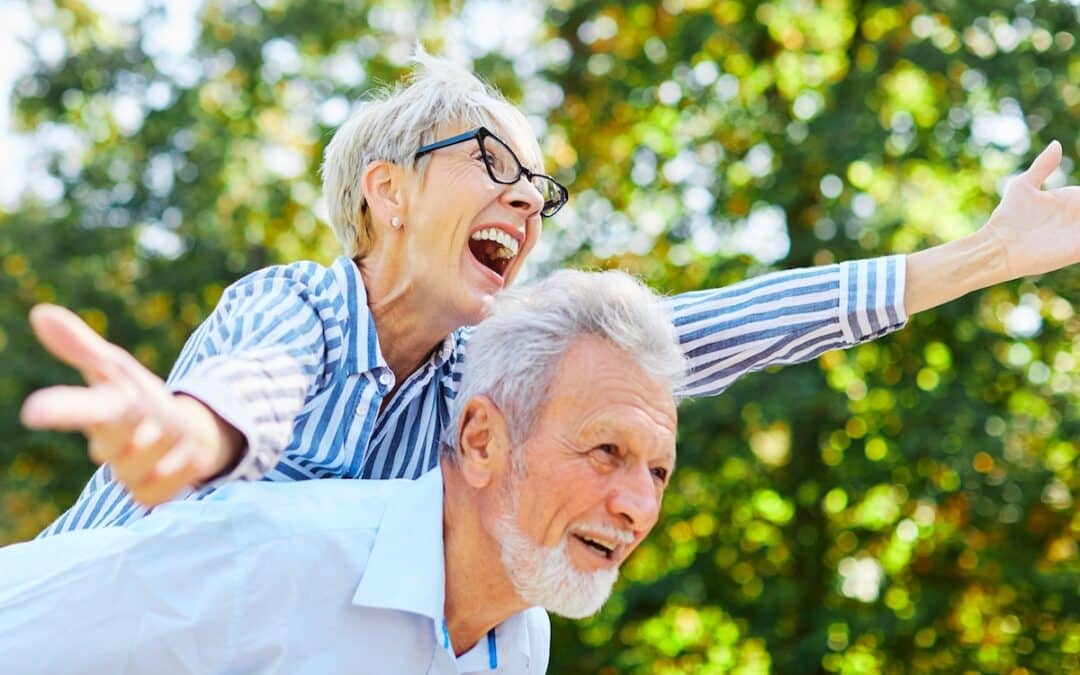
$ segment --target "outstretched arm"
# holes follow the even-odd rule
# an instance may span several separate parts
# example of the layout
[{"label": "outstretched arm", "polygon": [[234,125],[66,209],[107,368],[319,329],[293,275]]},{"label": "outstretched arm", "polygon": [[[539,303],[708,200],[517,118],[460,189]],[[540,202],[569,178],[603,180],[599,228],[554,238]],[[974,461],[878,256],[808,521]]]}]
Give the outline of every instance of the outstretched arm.
[{"label": "outstretched arm", "polygon": [[110,511],[136,508],[120,488],[125,488],[133,499],[148,507],[160,504],[186,488],[198,486],[212,479],[257,479],[276,464],[291,435],[293,424],[308,395],[317,387],[327,366],[324,317],[302,280],[293,279],[280,267],[277,274],[253,274],[229,288],[213,314],[187,342],[167,385],[129,354],[98,336],[74,314],[58,306],[41,306],[32,311],[31,322],[41,342],[58,358],[81,371],[87,387],[52,387],[33,393],[22,407],[23,422],[33,428],[83,432],[88,438],[91,457],[109,468],[98,472],[71,511],[51,526],[45,533],[94,525]]},{"label": "outstretched arm", "polygon": [[1040,186],[1061,162],[1061,145],[1054,141],[1033,163],[1029,169],[1012,181],[987,224],[973,235],[910,255],[855,261],[822,267],[782,271],[723,288],[682,294],[668,299],[679,338],[689,362],[690,373],[681,396],[717,395],[745,374],[771,366],[805,362],[828,350],[848,347],[877,338],[904,326],[909,315],[940,305],[978,289],[1022,276],[1047,272],[1080,262],[1080,186],[1044,191]]},{"label": "outstretched arm", "polygon": [[905,264],[903,257],[895,256],[811,268],[781,271],[722,288],[688,293],[668,298],[679,340],[688,359],[689,375],[680,396],[718,395],[743,375],[771,366],[805,362],[824,352],[853,345],[882,336],[903,326],[907,319],[903,305]]},{"label": "outstretched arm", "polygon": [[32,310],[29,320],[40,341],[55,357],[80,371],[88,386],[54,386],[36,392],[29,397],[22,408],[23,423],[32,428],[82,432],[88,439],[90,457],[100,464],[109,463],[116,478],[127,486],[138,500],[151,505],[160,503],[182,488],[221,473],[233,463],[243,442],[242,435],[197,399],[184,395],[172,396],[162,381],[123,349],[104,340],[70,310],[54,305],[39,305]]},{"label": "outstretched arm", "polygon": [[964,238],[909,255],[907,261],[906,310],[911,314],[938,306],[976,290],[1021,277],[1049,272],[1080,262],[1080,185],[1043,191],[1041,185],[1059,165],[1062,157],[1061,144],[1054,140],[1034,161],[1028,170],[1012,179],[1006,188],[1003,199],[980,230]]}]

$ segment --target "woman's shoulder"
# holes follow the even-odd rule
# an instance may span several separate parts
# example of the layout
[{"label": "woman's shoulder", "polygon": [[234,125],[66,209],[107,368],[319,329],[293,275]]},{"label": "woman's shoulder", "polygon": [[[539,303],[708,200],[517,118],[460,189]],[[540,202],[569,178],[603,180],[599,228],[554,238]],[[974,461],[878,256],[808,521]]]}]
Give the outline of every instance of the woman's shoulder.
[{"label": "woman's shoulder", "polygon": [[364,295],[362,279],[352,260],[343,256],[328,265],[306,260],[268,266],[251,272],[234,282],[224,290],[222,299],[227,301],[239,297],[261,295],[280,296],[285,293],[299,297],[309,304],[335,307],[355,305]]},{"label": "woman's shoulder", "polygon": [[310,260],[302,260],[286,263],[273,265],[261,268],[247,274],[232,284],[233,287],[277,281],[286,281],[313,288],[336,283],[334,271],[341,261],[334,261],[329,267]]}]

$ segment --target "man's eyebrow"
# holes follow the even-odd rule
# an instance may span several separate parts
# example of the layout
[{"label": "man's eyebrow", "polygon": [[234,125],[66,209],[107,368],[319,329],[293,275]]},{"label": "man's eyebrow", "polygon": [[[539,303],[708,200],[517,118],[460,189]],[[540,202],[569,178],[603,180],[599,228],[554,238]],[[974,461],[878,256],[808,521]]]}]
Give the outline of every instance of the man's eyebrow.
[{"label": "man's eyebrow", "polygon": [[[635,441],[638,435],[632,430],[621,427],[617,424],[609,421],[598,421],[595,425],[585,426],[580,436],[585,442],[591,443],[596,441],[598,437],[605,437],[613,440],[626,449],[633,448],[638,450],[639,446]],[[677,448],[670,451],[666,451],[657,458],[674,471],[677,463]]]},{"label": "man's eyebrow", "polygon": [[670,471],[674,471],[677,465],[677,452],[667,453],[664,458],[668,464]]}]

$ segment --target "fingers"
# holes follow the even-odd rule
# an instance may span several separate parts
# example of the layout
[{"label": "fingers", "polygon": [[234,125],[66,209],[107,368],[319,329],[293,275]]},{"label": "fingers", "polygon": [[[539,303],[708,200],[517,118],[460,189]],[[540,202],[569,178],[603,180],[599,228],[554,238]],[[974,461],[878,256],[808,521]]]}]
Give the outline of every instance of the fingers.
[{"label": "fingers", "polygon": [[197,484],[201,478],[201,466],[198,455],[198,448],[192,445],[183,443],[172,447],[154,464],[152,470],[145,475],[142,481],[136,484],[127,483],[133,499],[147,507],[157,506],[175,497],[183,490]]},{"label": "fingers", "polygon": [[154,470],[157,463],[172,449],[177,437],[175,433],[167,434],[164,428],[153,419],[145,418],[123,430],[117,429],[115,434],[110,438],[101,433],[90,438],[90,455],[97,463],[110,463],[115,479],[130,487],[143,483]]},{"label": "fingers", "polygon": [[131,354],[101,337],[75,313],[59,305],[39,304],[31,310],[29,319],[36,336],[49,352],[65,363],[79,370],[85,379],[91,384],[106,380],[124,382],[147,392],[161,389],[161,380],[137,361]]},{"label": "fingers", "polygon": [[1035,189],[1041,188],[1042,184],[1059,165],[1062,158],[1062,145],[1055,139],[1038,155],[1029,168],[1017,178]]},{"label": "fingers", "polygon": [[182,490],[197,484],[202,477],[200,452],[191,443],[182,441],[182,435],[175,427],[159,424],[157,420],[148,417],[139,421],[130,432],[127,446],[120,446],[115,439],[101,443],[102,450],[95,450],[95,438],[91,437],[91,455],[98,461],[107,461],[110,465],[115,479],[127,487],[133,499],[146,506],[155,506],[173,498]]},{"label": "fingers", "polygon": [[109,387],[52,386],[35,392],[28,397],[21,408],[21,421],[29,428],[62,431],[82,431],[87,434],[93,428],[114,423],[130,414],[131,403],[130,398]]},{"label": "fingers", "polygon": [[31,327],[41,343],[49,352],[65,363],[79,370],[90,383],[102,379],[101,365],[108,360],[110,350],[113,346],[96,333],[75,313],[61,306],[48,304],[34,306],[29,315]]},{"label": "fingers", "polygon": [[140,364],[132,355],[101,337],[73,312],[57,305],[42,304],[30,311],[30,325],[45,348],[60,360],[79,370],[91,387],[57,386],[35,392],[24,403],[20,413],[23,423],[30,428],[63,431],[80,431],[88,437],[90,457],[96,462],[110,465],[117,480],[128,488],[134,499],[148,506],[160,504],[211,473],[208,469],[211,452],[192,445],[189,427],[174,412],[175,401],[159,378]]},{"label": "fingers", "polygon": [[1080,185],[1075,185],[1052,189],[1047,191],[1052,195],[1062,200],[1067,204],[1071,206],[1080,204]]},{"label": "fingers", "polygon": [[147,506],[155,506],[171,499],[184,489],[196,485],[209,474],[207,467],[210,452],[184,439],[183,430],[162,411],[147,408],[145,401],[136,401],[104,384],[92,387],[56,386],[34,392],[24,403],[21,413],[23,423],[32,428],[65,431],[81,431],[87,436],[90,456],[97,464],[110,464],[114,478],[128,489],[135,500]]},{"label": "fingers", "polygon": [[108,385],[96,385],[92,387],[56,386],[37,391],[28,397],[21,410],[22,422],[30,428],[60,431],[79,431],[87,435],[89,455],[98,464],[111,464],[117,480],[130,486],[143,482],[159,462],[180,439],[179,426],[171,422],[165,411],[153,406],[145,399],[137,399],[132,392]]}]

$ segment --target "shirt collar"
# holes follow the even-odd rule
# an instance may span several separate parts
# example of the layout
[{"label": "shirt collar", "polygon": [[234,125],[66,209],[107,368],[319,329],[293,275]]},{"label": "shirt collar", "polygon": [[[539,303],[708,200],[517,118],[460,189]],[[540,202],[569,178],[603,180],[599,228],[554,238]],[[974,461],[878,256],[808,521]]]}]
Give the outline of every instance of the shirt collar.
[{"label": "shirt collar", "polygon": [[343,255],[338,257],[331,266],[336,279],[344,291],[345,309],[348,318],[344,323],[351,328],[344,337],[345,358],[344,363],[346,374],[352,375],[381,368],[389,369],[381,353],[373,317],[369,309],[365,286],[357,264],[352,258]]},{"label": "shirt collar", "polygon": [[364,572],[353,598],[353,604],[402,611],[424,615],[441,625],[444,603],[443,497],[441,469],[436,468],[410,484],[404,486],[388,501]]},{"label": "shirt collar", "polygon": [[[539,641],[547,648],[550,642],[550,629],[535,636],[531,635],[531,630],[537,630],[537,618],[533,617],[530,628],[529,613],[545,613],[543,609],[534,607],[511,616],[478,642],[475,646],[456,660],[462,672],[478,672],[497,669],[501,672],[529,672],[532,666],[533,655],[531,651],[531,645]],[[544,615],[539,620],[544,626],[548,626],[548,618]]]},{"label": "shirt collar", "polygon": [[[445,584],[445,571],[443,541],[443,485],[441,468],[437,467],[414,481],[409,481],[388,501],[364,572],[352,599],[354,605],[408,612],[425,616],[432,620],[438,643],[443,645]],[[527,610],[510,617],[495,628],[494,637],[482,638],[475,647],[461,657],[482,653],[484,661],[495,662],[501,670],[511,663],[521,663],[519,670],[527,669],[532,657],[529,622],[526,617]]]}]

